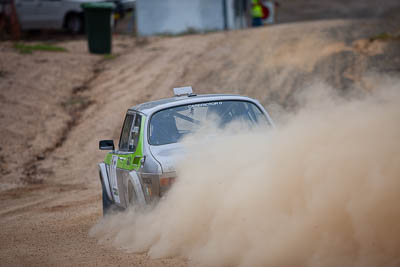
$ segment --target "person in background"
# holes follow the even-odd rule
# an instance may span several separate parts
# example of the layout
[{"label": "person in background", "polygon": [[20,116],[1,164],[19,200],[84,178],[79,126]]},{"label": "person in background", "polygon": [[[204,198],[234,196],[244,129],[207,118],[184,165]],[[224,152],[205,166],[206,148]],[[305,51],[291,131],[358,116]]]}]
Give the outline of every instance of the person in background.
[{"label": "person in background", "polygon": [[125,11],[123,7],[122,2],[121,0],[117,0],[113,3],[115,3],[116,7],[114,11],[114,31],[116,31],[117,27],[117,22],[118,24],[119,20],[123,19],[125,15]]},{"label": "person in background", "polygon": [[262,22],[263,14],[263,10],[260,0],[252,0],[252,26],[254,27],[258,27],[263,25],[263,20]]}]

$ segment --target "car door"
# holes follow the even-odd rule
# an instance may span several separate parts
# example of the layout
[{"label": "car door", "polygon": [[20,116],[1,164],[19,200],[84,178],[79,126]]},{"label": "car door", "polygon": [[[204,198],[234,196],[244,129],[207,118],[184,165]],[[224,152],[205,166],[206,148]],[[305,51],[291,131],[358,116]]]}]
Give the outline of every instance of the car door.
[{"label": "car door", "polygon": [[38,18],[37,14],[38,0],[16,0],[15,4],[19,22],[21,26],[21,28],[25,30],[37,28]]},{"label": "car door", "polygon": [[59,0],[37,0],[38,2],[37,8],[36,11],[37,16],[40,17],[40,22],[38,22],[41,29],[48,29],[52,28],[54,29],[61,28],[63,23],[64,15],[64,10],[63,6],[67,4],[63,1]]},{"label": "car door", "polygon": [[141,166],[143,155],[143,149],[142,151],[144,121],[143,116],[139,113],[129,111],[126,115],[121,133],[118,150],[110,153],[108,157],[109,165],[110,185],[115,204],[122,207],[127,207],[132,200],[133,195],[137,201],[144,202],[144,196],[140,179],[136,172]]}]

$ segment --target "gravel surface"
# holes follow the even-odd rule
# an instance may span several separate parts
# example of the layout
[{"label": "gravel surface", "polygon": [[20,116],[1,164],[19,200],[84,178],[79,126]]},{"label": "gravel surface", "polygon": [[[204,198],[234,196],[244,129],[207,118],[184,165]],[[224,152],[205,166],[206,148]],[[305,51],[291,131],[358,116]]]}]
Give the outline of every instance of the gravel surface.
[{"label": "gravel surface", "polygon": [[292,96],[312,82],[323,81],[346,94],[359,90],[373,90],[380,72],[398,76],[400,63],[399,40],[370,39],[385,31],[395,32],[399,30],[400,23],[374,16],[370,19],[335,19],[283,24],[256,29],[175,37],[155,37],[145,39],[115,36],[114,49],[116,57],[108,58],[88,54],[85,40],[56,41],[57,45],[67,48],[67,52],[36,52],[26,55],[17,53],[9,42],[0,43],[0,122],[2,126],[0,130],[0,266],[65,266],[78,265],[101,266],[115,265],[152,266],[184,266],[188,264],[183,258],[151,259],[145,254],[131,254],[99,242],[88,234],[89,230],[101,217],[101,191],[96,164],[102,161],[104,153],[98,150],[98,140],[112,138],[117,141],[125,112],[129,107],[145,101],[171,96],[173,86],[192,85],[196,93],[238,93],[259,99],[273,114],[278,109],[291,109],[297,106]]}]

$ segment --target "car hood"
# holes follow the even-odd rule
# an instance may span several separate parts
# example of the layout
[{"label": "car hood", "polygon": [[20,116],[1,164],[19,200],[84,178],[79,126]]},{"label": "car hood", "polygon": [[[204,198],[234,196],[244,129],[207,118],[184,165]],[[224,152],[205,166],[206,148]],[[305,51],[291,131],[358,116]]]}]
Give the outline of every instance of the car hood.
[{"label": "car hood", "polygon": [[182,145],[178,143],[173,144],[164,145],[156,146],[150,146],[150,150],[154,158],[160,163],[163,173],[170,172],[175,172],[176,170],[177,163],[184,157],[185,153],[185,151]]}]

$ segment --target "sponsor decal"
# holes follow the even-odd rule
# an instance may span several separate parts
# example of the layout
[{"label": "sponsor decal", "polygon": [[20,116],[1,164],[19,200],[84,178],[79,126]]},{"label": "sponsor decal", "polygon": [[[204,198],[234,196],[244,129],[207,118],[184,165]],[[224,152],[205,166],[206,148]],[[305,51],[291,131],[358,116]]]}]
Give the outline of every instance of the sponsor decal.
[{"label": "sponsor decal", "polygon": [[210,102],[206,103],[201,103],[190,105],[188,105],[188,108],[203,107],[213,106],[218,105],[222,105],[222,102]]}]

